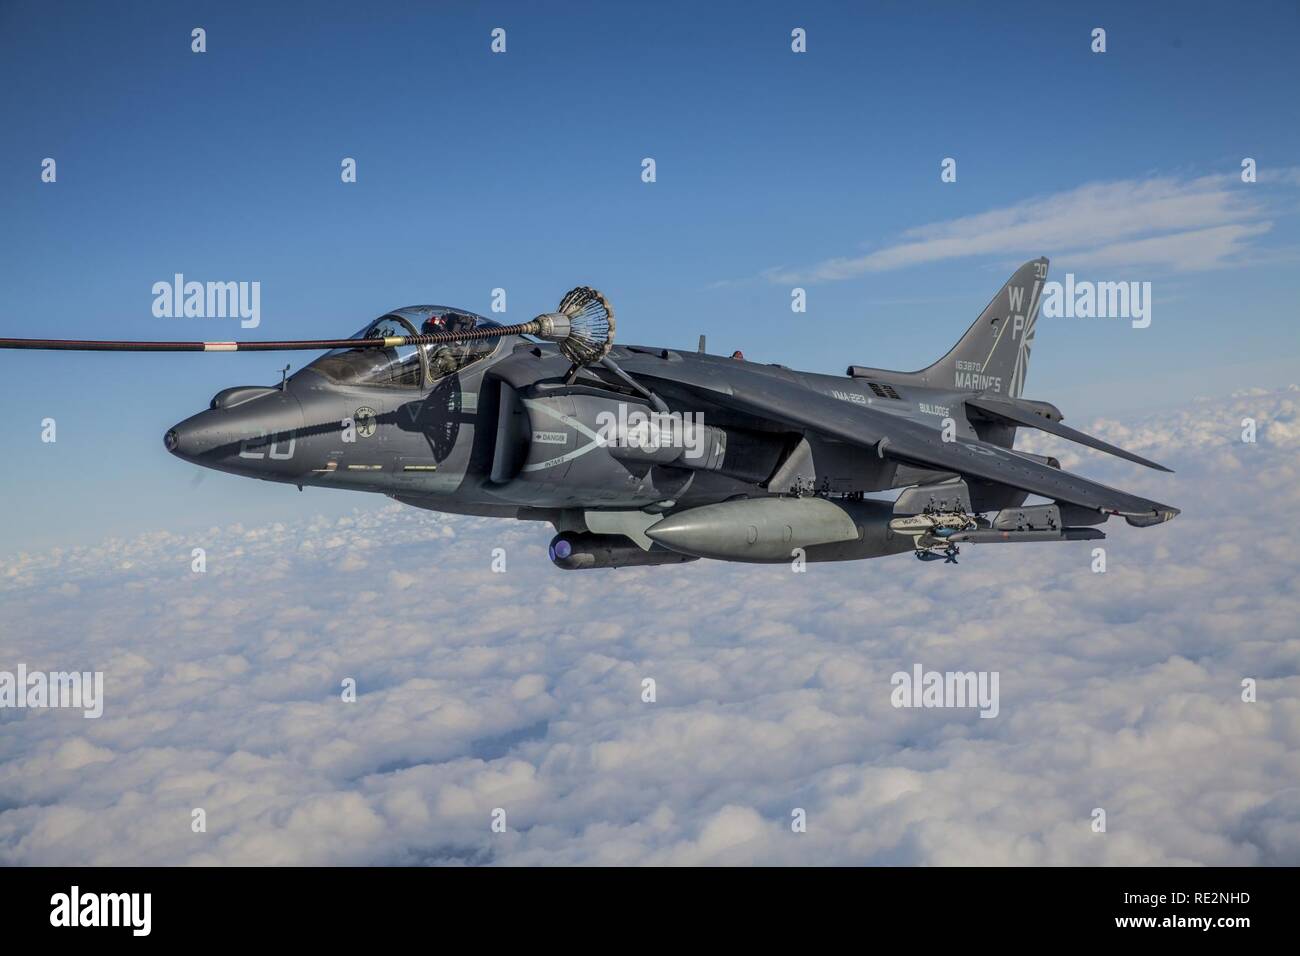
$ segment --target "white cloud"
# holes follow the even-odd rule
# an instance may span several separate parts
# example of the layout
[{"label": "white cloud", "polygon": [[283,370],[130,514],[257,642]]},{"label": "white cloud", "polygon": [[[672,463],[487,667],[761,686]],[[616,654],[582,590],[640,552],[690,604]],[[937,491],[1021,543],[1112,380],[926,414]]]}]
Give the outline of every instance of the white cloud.
[{"label": "white cloud", "polygon": [[[765,275],[779,283],[829,281],[949,259],[981,255],[1050,256],[1072,265],[1156,267],[1180,271],[1212,269],[1241,262],[1252,248],[1250,240],[1273,228],[1261,194],[1232,176],[1207,176],[1190,179],[1170,177],[1093,183],[986,212],[916,227],[903,233],[895,243],[861,255],[833,258],[804,269],[773,269]],[[1274,185],[1288,185],[1287,177],[1273,176]]]},{"label": "white cloud", "polygon": [[[1037,435],[1025,447],[1058,455],[1085,473],[1183,508],[1174,523],[1140,531],[1111,521],[1106,575],[1091,573],[1091,544],[966,547],[956,568],[898,557],[807,570],[700,562],[674,567],[564,573],[545,560],[549,528],[392,508],[351,518],[181,534],[166,532],[0,561],[0,668],[104,669],[106,706],[99,721],[62,711],[0,711],[0,864],[638,863],[1300,864],[1300,686],[1296,550],[1281,526],[1300,504],[1300,391],[1245,394],[1125,421],[1071,421],[1178,469],[1171,477]],[[1001,714],[892,708],[889,675],[917,662],[928,668],[1000,671]],[[1259,443],[1239,441],[1243,416],[1259,420]],[[190,572],[190,548],[206,547],[208,573]],[[1240,701],[1241,678],[1259,680],[1258,703]],[[507,549],[509,574],[490,572],[494,547]],[[642,678],[656,678],[658,703],[641,703]],[[1107,809],[1108,833],[1091,833],[1090,812]],[[207,810],[208,833],[190,832],[194,807]],[[495,807],[507,810],[508,833],[489,831]],[[342,678],[357,679],[357,703],[340,700]],[[790,832],[794,807],[807,810],[807,833]]]}]

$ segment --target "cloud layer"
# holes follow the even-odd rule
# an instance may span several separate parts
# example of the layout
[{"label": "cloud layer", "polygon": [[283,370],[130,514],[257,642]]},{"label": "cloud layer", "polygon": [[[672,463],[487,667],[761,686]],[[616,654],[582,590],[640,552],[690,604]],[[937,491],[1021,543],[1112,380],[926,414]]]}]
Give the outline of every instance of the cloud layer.
[{"label": "cloud layer", "polygon": [[[546,562],[547,527],[380,507],[337,521],[216,529],[197,537],[164,532],[0,562],[0,668],[105,670],[105,716],[96,722],[69,711],[0,711],[0,864],[700,864],[1300,864],[1300,601],[1294,585],[1300,564],[1284,523],[1300,506],[1300,391],[1242,395],[1128,421],[1072,422],[1178,469],[1164,476],[1036,436],[1026,447],[1061,455],[1067,466],[1183,508],[1175,522],[1145,531],[1110,522],[1106,574],[1092,573],[1091,544],[966,547],[958,567],[897,558],[792,570],[712,563],[565,574]],[[990,721],[969,710],[902,710],[891,707],[889,675],[919,662],[928,669],[1000,671],[1001,714]],[[1258,420],[1259,442],[1240,442],[1242,417]],[[207,573],[191,572],[191,548],[207,549]],[[1240,700],[1244,677],[1258,680],[1258,702]],[[342,702],[340,681],[356,678],[358,701]],[[1107,833],[1091,832],[1091,811],[1107,810]],[[207,833],[191,832],[191,810],[206,810]],[[807,833],[791,832],[793,809],[807,811]],[[507,572],[492,573],[492,548],[505,549]],[[494,808],[506,810],[507,832],[491,832]],[[657,703],[642,702],[643,679],[656,680]]]}]

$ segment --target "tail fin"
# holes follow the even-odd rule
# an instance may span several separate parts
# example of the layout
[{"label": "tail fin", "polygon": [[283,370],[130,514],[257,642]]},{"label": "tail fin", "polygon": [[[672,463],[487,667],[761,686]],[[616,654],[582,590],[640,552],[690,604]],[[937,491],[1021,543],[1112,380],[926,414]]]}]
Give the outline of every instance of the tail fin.
[{"label": "tail fin", "polygon": [[1048,272],[1048,258],[1040,257],[1021,266],[996,295],[961,339],[943,358],[923,371],[933,386],[994,392],[1010,397],[1020,397],[1024,386],[1043,287]]}]

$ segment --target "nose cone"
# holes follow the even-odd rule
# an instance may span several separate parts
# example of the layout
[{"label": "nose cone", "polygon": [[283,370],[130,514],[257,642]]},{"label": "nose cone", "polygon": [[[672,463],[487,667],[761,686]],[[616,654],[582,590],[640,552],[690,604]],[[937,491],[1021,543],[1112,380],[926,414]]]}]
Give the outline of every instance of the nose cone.
[{"label": "nose cone", "polygon": [[202,464],[207,464],[201,458],[215,454],[219,457],[222,446],[234,441],[236,455],[238,451],[238,443],[244,439],[236,439],[235,430],[231,427],[237,423],[228,420],[229,416],[220,410],[206,410],[175,425],[165,433],[163,439],[166,449],[177,457]]},{"label": "nose cone", "polygon": [[294,473],[297,439],[303,427],[301,406],[292,394],[270,389],[268,394],[232,407],[211,407],[171,427],[163,436],[164,445],[169,452],[186,461],[220,470],[263,477],[283,479]]}]

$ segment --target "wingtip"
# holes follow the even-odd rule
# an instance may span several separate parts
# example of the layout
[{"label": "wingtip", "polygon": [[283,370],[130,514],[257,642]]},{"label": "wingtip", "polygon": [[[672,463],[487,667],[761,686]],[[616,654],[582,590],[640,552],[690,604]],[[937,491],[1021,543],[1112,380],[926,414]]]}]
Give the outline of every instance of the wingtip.
[{"label": "wingtip", "polygon": [[1181,513],[1180,509],[1170,506],[1161,504],[1156,506],[1152,511],[1139,514],[1122,514],[1129,526],[1140,527],[1147,527],[1167,522]]},{"label": "wingtip", "polygon": [[[1115,454],[1120,457],[1146,467],[1166,473],[1174,473],[1173,469],[1154,461],[1135,454],[1126,450],[1116,448],[1116,450],[1109,453]],[[1107,449],[1099,449],[1105,451]]]},{"label": "wingtip", "polygon": [[[1115,451],[1111,453],[1118,453],[1118,457],[1122,457],[1141,465],[1163,472],[1173,474],[1173,469],[1154,461],[1127,450],[1119,448],[1115,445]],[[1108,449],[1100,449],[1104,451]]]}]

